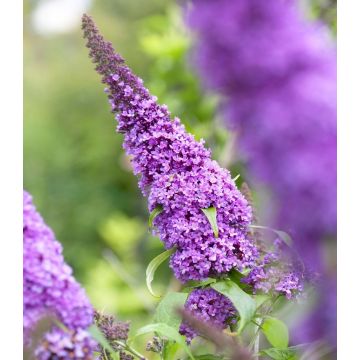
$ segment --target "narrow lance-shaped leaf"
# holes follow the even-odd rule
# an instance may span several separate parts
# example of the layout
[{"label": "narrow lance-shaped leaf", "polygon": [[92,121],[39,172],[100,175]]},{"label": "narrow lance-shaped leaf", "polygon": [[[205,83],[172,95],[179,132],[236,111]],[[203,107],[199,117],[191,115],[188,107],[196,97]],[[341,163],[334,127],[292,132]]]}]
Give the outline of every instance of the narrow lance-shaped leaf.
[{"label": "narrow lance-shaped leaf", "polygon": [[217,238],[219,234],[219,233],[216,216],[217,215],[217,211],[215,207],[208,207],[210,208],[202,209],[201,209],[207,218],[211,226],[214,233],[214,236]]},{"label": "narrow lance-shaped leaf", "polygon": [[161,296],[155,294],[152,289],[152,285],[151,285],[154,278],[154,274],[158,267],[168,258],[176,251],[176,247],[166,251],[160,254],[153,259],[149,264],[146,270],[146,282],[149,292],[155,297],[159,297]]},{"label": "narrow lance-shaped leaf", "polygon": [[288,347],[289,336],[287,327],[285,323],[280,320],[273,317],[267,317],[261,326],[261,330],[271,345],[279,349],[284,349]]},{"label": "narrow lance-shaped leaf", "polygon": [[148,333],[155,332],[169,339],[174,341],[181,346],[188,355],[190,359],[195,360],[190,350],[185,341],[184,337],[179,334],[178,330],[171,327],[166,324],[162,323],[156,323],[154,324],[150,324],[138,329],[133,338],[135,338],[141,335],[147,334]]},{"label": "narrow lance-shaped leaf", "polygon": [[153,222],[156,216],[157,216],[163,211],[163,207],[161,205],[157,205],[151,212],[149,217],[148,224],[149,228],[151,229],[153,226]]},{"label": "narrow lance-shaped leaf", "polygon": [[246,325],[251,321],[255,314],[256,310],[256,303],[251,296],[242,290],[237,284],[230,280],[225,280],[209,285],[214,289],[225,296],[229,298],[240,315],[240,321],[238,331],[239,334]]}]

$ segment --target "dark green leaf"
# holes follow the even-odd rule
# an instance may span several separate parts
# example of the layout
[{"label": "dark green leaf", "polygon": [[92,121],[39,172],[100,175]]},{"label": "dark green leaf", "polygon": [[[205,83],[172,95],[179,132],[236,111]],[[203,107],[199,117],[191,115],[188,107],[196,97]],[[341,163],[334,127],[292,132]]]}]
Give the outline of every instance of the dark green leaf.
[{"label": "dark green leaf", "polygon": [[189,294],[176,292],[171,292],[166,294],[164,298],[160,301],[156,309],[154,317],[154,322],[159,323],[164,323],[176,329],[178,329],[180,325],[181,321],[181,316],[177,314],[177,308],[182,308]]},{"label": "dark green leaf", "polygon": [[261,326],[261,330],[271,345],[279,349],[286,349],[288,346],[289,336],[287,327],[285,323],[278,319],[271,317],[266,317],[266,318]]},{"label": "dark green leaf", "polygon": [[256,303],[251,296],[242,290],[237,284],[230,280],[225,280],[209,285],[215,290],[229,298],[239,313],[240,315],[240,322],[238,330],[238,333],[240,333],[246,325],[251,321],[255,314],[256,308]]},{"label": "dark green leaf", "polygon": [[156,323],[154,324],[150,324],[143,327],[137,330],[136,335],[135,333],[134,338],[148,333],[155,332],[169,339],[174,341],[181,346],[192,360],[195,360],[190,350],[185,341],[184,337],[179,334],[178,330],[175,329],[163,323]]},{"label": "dark green leaf", "polygon": [[155,297],[160,297],[153,292],[152,287],[151,285],[154,277],[154,274],[158,267],[168,258],[176,251],[176,247],[166,251],[160,254],[153,259],[149,264],[146,270],[146,282],[149,292]]},{"label": "dark green leaf", "polygon": [[106,350],[110,353],[112,359],[115,360],[117,359],[117,355],[113,348],[112,347],[108,342],[105,337],[101,331],[97,326],[93,324],[88,329],[88,331],[90,334],[94,339],[96,341]]},{"label": "dark green leaf", "polygon": [[[233,269],[234,270],[231,270],[229,274],[229,278],[235,283],[243,290],[247,293],[252,294],[253,292],[253,288],[248,284],[242,281],[244,279],[245,275],[237,270]],[[247,273],[246,269],[243,270],[245,274]]]},{"label": "dark green leaf", "polygon": [[150,214],[149,218],[148,225],[150,229],[153,227],[153,222],[156,216],[160,214],[163,210],[163,207],[160,205],[159,205],[155,207]]},{"label": "dark green leaf", "polygon": [[214,236],[217,238],[219,234],[219,233],[216,216],[217,215],[217,211],[215,207],[210,207],[206,209],[201,209],[207,218],[211,226],[214,233]]},{"label": "dark green leaf", "polygon": [[201,281],[197,281],[193,280],[189,281],[185,284],[185,288],[191,288],[204,287],[216,282],[217,280],[212,278],[208,278],[206,279]]}]

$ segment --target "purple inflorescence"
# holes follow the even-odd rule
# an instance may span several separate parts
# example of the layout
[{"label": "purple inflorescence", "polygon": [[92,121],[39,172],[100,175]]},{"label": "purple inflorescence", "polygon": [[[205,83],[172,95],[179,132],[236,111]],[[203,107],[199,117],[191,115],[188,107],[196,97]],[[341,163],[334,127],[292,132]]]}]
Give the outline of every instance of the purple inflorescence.
[{"label": "purple inflorescence", "polygon": [[[211,277],[219,277],[234,269],[255,268],[259,255],[258,247],[249,235],[248,227],[252,218],[251,207],[236,186],[228,170],[222,169],[217,162],[211,159],[210,151],[204,147],[204,141],[197,142],[185,129],[178,118],[172,120],[165,105],[158,105],[156,100],[143,85],[142,80],[135,76],[125,64],[123,59],[116,54],[110,43],[103,39],[89,16],[83,15],[83,30],[90,52],[90,56],[97,65],[96,69],[103,77],[111,107],[117,121],[117,131],[124,134],[124,148],[130,157],[135,174],[140,175],[139,186],[142,192],[149,200],[149,212],[161,208],[161,213],[156,216],[153,222],[159,236],[167,249],[175,248],[175,253],[171,256],[170,265],[178,279],[183,282],[190,280],[201,280]],[[217,237],[202,209],[215,208],[217,213],[218,236]],[[225,317],[218,307],[213,307],[209,319],[225,326]],[[204,288],[191,294],[186,306],[203,293],[205,298],[214,292]],[[227,302],[226,298],[219,294],[216,301]],[[229,314],[235,312],[233,307]]]},{"label": "purple inflorescence", "polygon": [[53,330],[45,334],[40,344],[35,351],[35,355],[38,360],[48,360],[53,359],[72,360],[76,359],[93,360],[93,350],[95,345],[94,340],[90,337],[89,333],[81,329],[74,331],[72,330],[68,332],[57,329],[53,329]]},{"label": "purple inflorescence", "polygon": [[[241,268],[253,264],[257,256],[257,249],[247,237],[247,227],[251,220],[251,209],[231,178],[229,171],[221,168],[210,156],[210,151],[204,148],[204,141],[196,142],[193,136],[187,133],[178,118],[172,120],[166,106],[157,104],[155,99],[143,85],[141,80],[131,73],[129,68],[119,61],[120,57],[106,52],[109,59],[103,63],[112,65],[109,69],[101,67],[99,71],[108,87],[109,100],[118,123],[117,130],[124,133],[124,147],[131,160],[135,174],[141,175],[139,185],[144,195],[149,196],[149,211],[160,205],[163,211],[154,220],[158,233],[166,248],[176,247],[176,251],[169,262],[177,278],[184,282],[188,280],[199,280],[226,273],[233,268]],[[84,17],[85,35],[92,54],[101,54],[102,49],[108,49],[108,45],[98,33],[89,17]],[[210,224],[202,210],[210,207],[216,207],[219,236],[215,236]]]},{"label": "purple inflorescence", "polygon": [[[51,315],[55,317],[68,328],[76,338],[78,343],[76,346],[81,346],[79,339],[83,336],[84,331],[93,321],[93,309],[84,291],[72,275],[72,270],[64,261],[61,244],[56,240],[52,231],[45,223],[33,204],[31,196],[24,190],[23,199],[23,294],[24,340],[27,345],[30,341],[31,332],[41,318]],[[60,329],[56,329],[43,339],[50,343],[55,336],[61,336],[65,339],[70,339],[67,334],[61,334]],[[85,337],[87,344],[91,340]]]},{"label": "purple inflorescence", "polygon": [[[204,289],[196,289],[190,294],[185,305],[185,309],[187,310],[198,319],[211,324],[217,329],[222,330],[226,328],[237,315],[237,312],[235,311],[231,301],[214,290],[210,288],[206,288]],[[180,333],[186,336],[189,342],[193,338],[198,334],[194,330],[185,323],[182,323],[180,327]]]}]

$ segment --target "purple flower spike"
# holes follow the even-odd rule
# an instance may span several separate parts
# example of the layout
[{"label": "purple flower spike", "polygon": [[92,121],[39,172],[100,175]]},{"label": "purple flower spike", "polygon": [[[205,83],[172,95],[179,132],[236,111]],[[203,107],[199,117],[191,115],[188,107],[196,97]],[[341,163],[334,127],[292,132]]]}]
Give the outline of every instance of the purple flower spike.
[{"label": "purple flower spike", "polygon": [[[157,233],[167,249],[176,248],[170,260],[170,265],[176,277],[183,282],[190,280],[201,280],[211,277],[219,278],[233,269],[255,268],[260,260],[260,252],[248,229],[252,219],[252,212],[249,203],[237,188],[228,170],[221,168],[217,162],[211,159],[210,151],[204,147],[204,141],[197,142],[185,129],[178,118],[171,119],[167,106],[157,104],[156,100],[143,85],[142,80],[135,76],[125,64],[123,59],[115,53],[110,43],[106,42],[99,33],[90,17],[83,15],[83,29],[92,60],[97,64],[96,68],[105,83],[110,105],[117,121],[117,131],[124,134],[124,148],[130,157],[135,174],[140,176],[139,186],[144,196],[148,196],[149,210],[162,209],[153,221]],[[185,307],[193,310],[199,309],[200,317],[220,328],[226,327],[227,322],[236,312],[231,303],[226,297],[209,288],[195,290],[190,294]],[[217,232],[213,227],[203,210],[211,208],[216,211]],[[180,330],[190,341],[195,334],[185,323]]]},{"label": "purple flower spike", "polygon": [[[124,147],[131,160],[135,174],[141,175],[139,185],[144,195],[149,197],[149,211],[160,205],[164,211],[153,220],[157,231],[166,248],[177,247],[176,251],[170,260],[170,264],[177,278],[184,282],[188,280],[198,280],[227,273],[233,268],[241,269],[254,263],[257,256],[256,246],[247,238],[247,227],[251,220],[251,208],[232,180],[229,171],[221,168],[210,156],[210,151],[204,147],[204,141],[196,142],[193,136],[186,132],[179,119],[172,120],[166,106],[156,104],[156,97],[152,96],[142,83],[123,62],[122,58],[115,54],[111,46],[99,34],[91,18],[84,14],[83,21],[84,34],[88,41],[87,45],[90,49],[90,55],[97,64],[98,72],[103,75],[103,80],[109,90],[109,100],[118,123],[117,130],[125,134]],[[210,224],[202,210],[210,207],[216,207],[219,236],[215,236]]]},{"label": "purple flower spike", "polygon": [[[52,231],[44,222],[41,216],[36,210],[30,195],[24,190],[23,199],[23,293],[24,340],[25,344],[29,344],[31,340],[31,332],[41,318],[50,315],[54,316],[69,329],[71,336],[62,330],[55,328],[43,338],[45,343],[55,343],[54,338],[61,337],[62,341],[69,343],[73,337],[77,340],[74,349],[78,352],[83,345],[85,350],[91,343],[89,335],[85,335],[85,329],[91,325],[93,318],[93,309],[84,291],[72,275],[72,270],[64,261],[61,244],[56,240]],[[53,357],[46,357],[43,352],[39,359],[52,359]],[[90,359],[90,357],[77,357],[81,359]],[[86,341],[82,346],[82,336]]]}]

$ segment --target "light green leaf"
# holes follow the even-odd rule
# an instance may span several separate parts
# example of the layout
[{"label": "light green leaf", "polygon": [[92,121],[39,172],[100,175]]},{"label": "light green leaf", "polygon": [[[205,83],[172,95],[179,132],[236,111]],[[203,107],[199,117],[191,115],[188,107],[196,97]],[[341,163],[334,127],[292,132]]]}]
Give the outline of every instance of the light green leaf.
[{"label": "light green leaf", "polygon": [[289,348],[285,349],[269,348],[270,349],[265,349],[260,352],[261,355],[270,357],[271,359],[278,360],[295,360],[299,358],[295,349]]},{"label": "light green leaf", "polygon": [[151,285],[154,277],[154,274],[158,267],[168,258],[176,251],[176,247],[166,251],[160,254],[153,259],[149,264],[146,270],[146,282],[149,292],[155,297],[159,297],[161,296],[155,294],[152,289]]},{"label": "light green leaf", "polygon": [[176,354],[180,349],[181,347],[179,344],[173,341],[167,341],[169,342],[165,342],[163,353],[163,358],[166,359],[177,359]]},{"label": "light green leaf", "polygon": [[154,324],[150,324],[143,327],[137,330],[136,335],[135,333],[134,338],[148,333],[155,332],[169,339],[174,341],[180,345],[192,360],[195,360],[190,350],[185,341],[184,337],[179,334],[178,330],[175,329],[163,323],[156,323]]},{"label": "light green leaf", "polygon": [[201,209],[207,218],[211,226],[214,233],[215,238],[218,238],[219,233],[216,216],[217,215],[217,211],[215,207],[210,207],[206,209]]},{"label": "light green leaf", "polygon": [[224,358],[224,356],[209,354],[202,354],[204,355],[199,355],[194,358],[197,360],[223,360]]},{"label": "light green leaf", "polygon": [[246,325],[251,321],[255,314],[256,308],[256,303],[251,296],[242,290],[237,284],[230,280],[225,280],[209,285],[214,289],[225,296],[229,298],[239,313],[240,315],[240,321],[238,331],[239,334]]},{"label": "light green leaf", "polygon": [[157,205],[152,211],[150,214],[148,222],[148,225],[150,229],[153,227],[153,222],[156,216],[158,216],[162,211],[163,213],[163,207],[161,205]]},{"label": "light green leaf", "polygon": [[293,241],[292,240],[291,236],[285,232],[281,230],[274,229],[270,227],[259,225],[249,225],[250,228],[268,230],[274,232],[275,234],[289,246],[292,246]]},{"label": "light green leaf", "polygon": [[94,339],[96,341],[105,349],[110,353],[112,359],[115,360],[117,359],[117,355],[113,348],[112,347],[108,342],[103,334],[99,328],[94,324],[88,328],[88,331],[90,334]]},{"label": "light green leaf", "polygon": [[278,319],[271,317],[266,317],[266,318],[261,327],[261,330],[271,345],[279,349],[286,349],[288,346],[289,336],[287,327],[285,323]]},{"label": "light green leaf", "polygon": [[171,292],[166,294],[164,298],[160,301],[155,311],[154,322],[159,323],[164,323],[176,329],[178,329],[180,325],[181,321],[181,316],[175,311],[179,308],[182,308],[189,294],[177,292]]},{"label": "light green leaf", "polygon": [[271,299],[272,298],[268,295],[258,294],[260,295],[254,295],[253,298],[255,299],[256,305],[257,308],[261,307],[265,302]]}]

